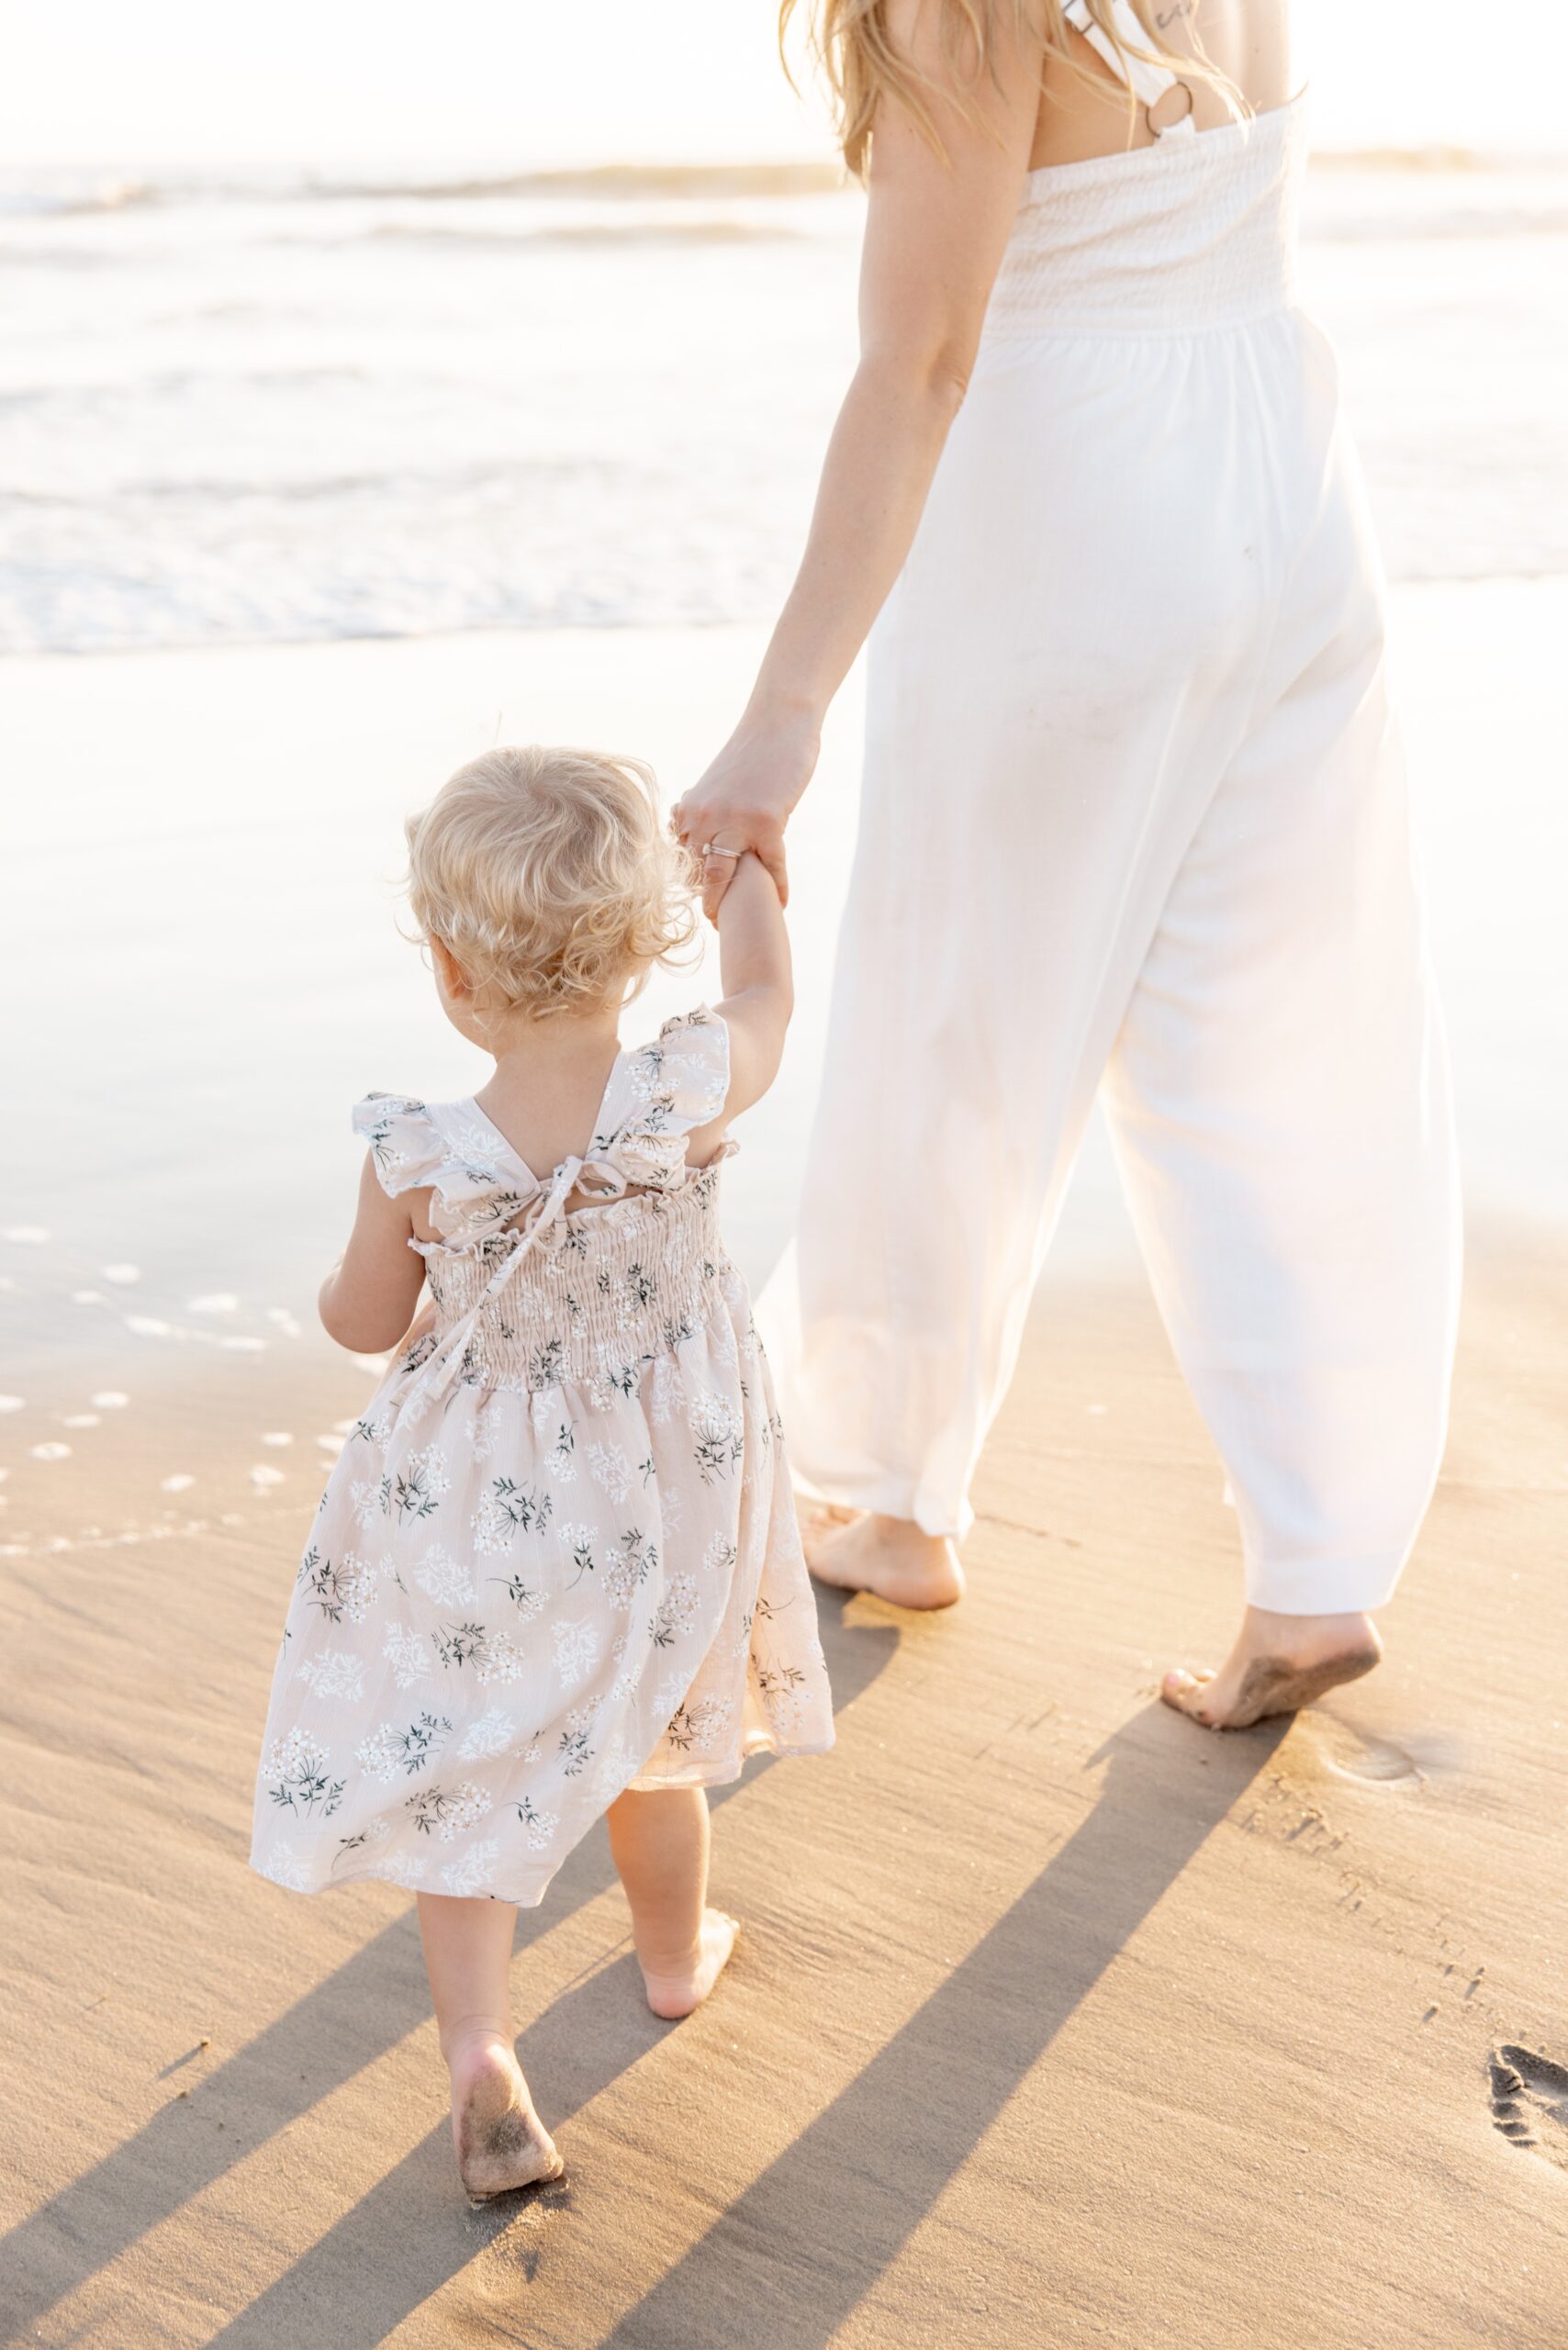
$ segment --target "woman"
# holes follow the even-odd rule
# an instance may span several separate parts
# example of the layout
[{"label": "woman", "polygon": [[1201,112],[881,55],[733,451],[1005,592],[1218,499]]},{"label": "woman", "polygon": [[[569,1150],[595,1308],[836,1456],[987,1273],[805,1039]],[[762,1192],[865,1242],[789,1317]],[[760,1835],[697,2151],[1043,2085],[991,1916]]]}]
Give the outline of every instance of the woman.
[{"label": "woman", "polygon": [[677,812],[715,901],[745,846],[784,878],[783,827],[812,773],[822,717],[872,624],[865,793],[797,1248],[775,1285],[785,1416],[801,1477],[834,1505],[810,1532],[817,1576],[918,1607],[957,1600],[972,1469],[1013,1371],[1029,1297],[1092,1099],[1102,1091],[1139,1239],[1180,1363],[1226,1461],[1245,1544],[1248,1606],[1235,1649],[1216,1673],[1169,1673],[1166,1699],[1213,1728],[1294,1708],[1379,1661],[1372,1612],[1388,1599],[1429,1499],[1443,1438],[1458,1292],[1457,1192],[1445,1050],[1428,971],[1400,758],[1385,698],[1379,569],[1325,340],[1293,303],[1293,248],[1305,127],[1291,78],[1285,1],[824,0],[818,32],[839,95],[846,157],[868,176],[860,364],[832,438],[806,554],[737,732]]}]

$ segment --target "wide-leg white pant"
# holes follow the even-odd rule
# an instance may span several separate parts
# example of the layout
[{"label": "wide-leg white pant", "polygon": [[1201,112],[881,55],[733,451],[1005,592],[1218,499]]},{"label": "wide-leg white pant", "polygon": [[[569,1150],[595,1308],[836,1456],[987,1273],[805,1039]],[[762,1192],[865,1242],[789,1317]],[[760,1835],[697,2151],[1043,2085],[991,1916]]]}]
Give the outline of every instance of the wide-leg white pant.
[{"label": "wide-leg white pant", "polygon": [[864,802],[798,1237],[763,1309],[794,1462],[811,1491],[958,1535],[969,1528],[970,1475],[1014,1368],[1028,1302],[1093,1098],[1102,1087],[1135,1225],[1178,1359],[1223,1457],[1239,1512],[1250,1600],[1289,1613],[1370,1608],[1388,1598],[1430,1496],[1442,1445],[1459,1285],[1457,1187],[1445,1049],[1426,952],[1400,752],[1387,701],[1379,569],[1327,344],[1300,312],[1282,307],[1238,327],[1150,334],[1055,334],[987,356],[955,430],[910,562],[872,643]]}]

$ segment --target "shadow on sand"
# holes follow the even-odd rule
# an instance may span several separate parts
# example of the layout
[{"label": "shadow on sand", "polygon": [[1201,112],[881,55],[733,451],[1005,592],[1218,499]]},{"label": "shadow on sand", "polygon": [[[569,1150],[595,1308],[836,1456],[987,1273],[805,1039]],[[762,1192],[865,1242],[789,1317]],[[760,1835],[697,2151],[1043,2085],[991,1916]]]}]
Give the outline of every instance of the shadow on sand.
[{"label": "shadow on sand", "polygon": [[[1279,1746],[1287,1720],[1210,1744],[1157,1704],[1142,1711],[1092,1759],[1108,1766],[1095,1806],[1039,1875],[871,2062],[606,2336],[601,2350],[723,2350],[757,2336],[756,2312],[765,2308],[767,2350],[820,2350],[890,2263],[1053,2038]],[[801,2244],[801,2212],[810,2210],[809,2252]]]},{"label": "shadow on sand", "polygon": [[[604,2338],[607,2350],[729,2350],[756,2336],[757,2310],[766,2308],[768,2350],[817,2350],[875,2283],[1059,2030],[1275,1751],[1286,1724],[1210,1743],[1154,1705],[1142,1711],[1092,1759],[1105,1773],[1092,1810],[1028,1888],[866,2067]],[[412,1914],[398,1919],[204,2083],[196,2099],[166,2107],[135,2136],[0,2242],[8,2323],[19,2330],[424,2020],[428,2000]],[[456,2221],[444,2121],[277,2279],[209,2340],[209,2350],[274,2350],[330,2335],[333,2350],[372,2350],[510,2225],[515,2204]],[[519,2043],[524,2069],[548,2085],[552,2124],[566,2122],[657,2042],[664,2030],[636,1998],[630,1956],[595,1973],[553,2005]],[[852,1702],[890,1662],[900,1637],[890,1626],[850,1628],[823,1595],[823,1631],[841,1706]],[[521,1914],[519,1950],[563,1914],[596,1897],[612,1879],[601,1835],[571,1855],[544,1909]],[[809,2260],[800,2243],[801,2210],[812,2211]],[[524,2298],[533,2261],[524,2254],[515,2270]]]},{"label": "shadow on sand", "polygon": [[[924,2006],[826,2109],[603,2338],[617,2350],[731,2350],[766,2337],[770,2350],[818,2350],[875,2283],[1057,2032],[1273,1753],[1284,1723],[1211,1746],[1156,1705],[1138,1716],[1093,1759],[1106,1770],[1093,1809],[1030,1886]],[[330,2322],[334,2350],[372,2350],[506,2228],[518,2207],[504,2205],[459,2230],[454,2224],[448,2134],[443,2122],[271,2288],[211,2341],[208,2350],[274,2350],[310,2338],[311,2322]],[[629,1957],[556,2002],[519,2045],[525,2071],[550,2084],[551,2121],[564,2123],[655,2042],[663,2030],[641,2009]],[[529,2339],[526,2298],[536,2255],[530,2247],[515,2262],[517,2340]],[[801,2211],[810,2211],[809,2257],[801,2242]],[[570,2184],[545,2195],[567,2200]]]},{"label": "shadow on sand", "polygon": [[[53,2305],[420,2025],[431,2010],[412,1907],[199,2084],[188,2100],[172,2098],[141,2129],[0,2240],[0,2325],[22,2339]],[[280,2349],[328,2337],[311,2332],[310,2312],[327,2323],[324,2277],[345,2271],[344,2300],[330,2306],[331,2350],[371,2350],[407,2311],[401,2298],[395,2308],[377,2277],[377,2256],[390,2239],[425,2238],[430,2257],[417,2301],[458,2271],[512,2213],[505,2203],[476,2230],[454,2231],[449,2137],[443,2122],[253,2305],[214,2338],[214,2344],[268,2344]],[[552,2122],[565,2121],[667,2031],[647,2013],[625,1975],[630,1960],[600,1972],[556,2004],[519,2043],[522,2062],[550,2082]],[[868,1688],[891,1660],[900,1636],[893,1625],[846,1626],[842,1598],[821,1595],[818,1617],[839,1714]],[[517,1953],[615,1881],[602,1826],[568,1857],[541,1908],[519,1912]],[[767,1762],[712,1796],[715,1807],[743,1792]]]}]

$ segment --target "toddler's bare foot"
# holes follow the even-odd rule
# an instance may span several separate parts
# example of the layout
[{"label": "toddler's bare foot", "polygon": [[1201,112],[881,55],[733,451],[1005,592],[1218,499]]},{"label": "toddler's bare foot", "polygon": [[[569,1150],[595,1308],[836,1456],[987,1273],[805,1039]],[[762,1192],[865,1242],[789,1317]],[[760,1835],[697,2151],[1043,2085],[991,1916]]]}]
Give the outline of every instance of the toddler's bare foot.
[{"label": "toddler's bare foot", "polygon": [[1243,1729],[1267,1717],[1298,1710],[1338,1684],[1364,1675],[1381,1662],[1382,1643],[1370,1616],[1359,1613],[1327,1616],[1287,1616],[1249,1606],[1235,1646],[1219,1672],[1174,1670],[1164,1676],[1161,1692],[1164,1701],[1210,1729]]},{"label": "toddler's bare foot", "polygon": [[460,2175],[471,2203],[477,2205],[510,2191],[560,2177],[565,2165],[537,2113],[510,2045],[497,2034],[487,2034],[457,2043],[447,2054],[452,2080],[453,2131]]},{"label": "toddler's bare foot", "polygon": [[726,1913],[709,1908],[704,1913],[697,1947],[689,1955],[669,1964],[660,1959],[656,1967],[645,1962],[643,1966],[647,2000],[652,2011],[663,2020],[678,2020],[690,2014],[705,2000],[733,1953],[740,1922]]},{"label": "toddler's bare foot", "polygon": [[803,1546],[810,1572],[821,1583],[843,1589],[869,1592],[892,1604],[912,1609],[933,1610],[953,1606],[963,1595],[965,1583],[955,1543],[947,1538],[928,1535],[909,1520],[834,1507],[814,1513],[803,1527]]}]

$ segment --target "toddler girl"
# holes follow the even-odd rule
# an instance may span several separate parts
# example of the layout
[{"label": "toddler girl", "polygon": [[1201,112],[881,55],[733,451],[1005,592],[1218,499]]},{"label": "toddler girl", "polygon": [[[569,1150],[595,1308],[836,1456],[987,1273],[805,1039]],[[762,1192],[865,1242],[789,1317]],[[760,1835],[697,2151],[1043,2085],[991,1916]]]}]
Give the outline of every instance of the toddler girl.
[{"label": "toddler girl", "polygon": [[[353,1234],[319,1301],[328,1333],[356,1351],[405,1345],[334,1467],[299,1572],[274,1684],[257,1794],[253,1865],[297,1891],[375,1877],[416,1890],[464,2184],[476,2202],[562,2169],[516,2062],[508,1986],[516,1904],[535,1905],[573,1845],[605,1813],[650,2005],[660,2017],[685,2016],[706,1997],[734,1947],[736,1921],[706,1905],[709,1785],[735,1779],[748,1753],[821,1753],[833,1740],[830,1698],[767,1367],[715,1215],[727,1121],[761,1096],[776,1074],[791,1006],[789,947],[775,885],[753,856],[741,860],[719,922],[724,1001],[666,1024],[656,1042],[625,1052],[617,1041],[622,1002],[695,926],[681,854],[660,828],[651,775],[637,763],[539,748],[495,750],[461,770],[408,826],[412,901],[447,1016],[495,1062],[477,1095],[444,1105],[373,1093],[353,1113],[368,1147]],[[410,1330],[422,1284],[431,1306]]]}]

